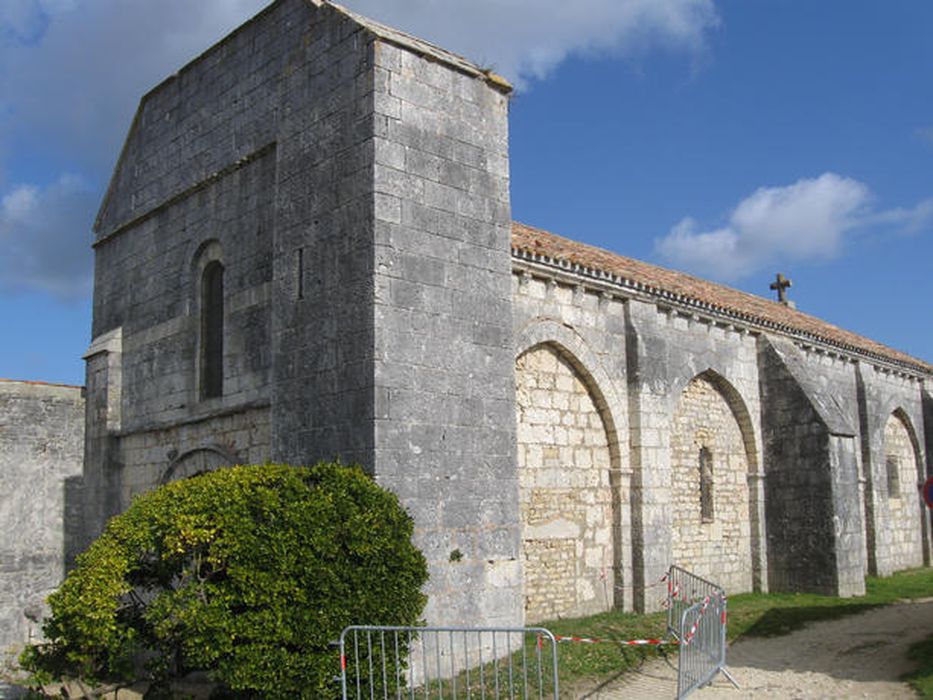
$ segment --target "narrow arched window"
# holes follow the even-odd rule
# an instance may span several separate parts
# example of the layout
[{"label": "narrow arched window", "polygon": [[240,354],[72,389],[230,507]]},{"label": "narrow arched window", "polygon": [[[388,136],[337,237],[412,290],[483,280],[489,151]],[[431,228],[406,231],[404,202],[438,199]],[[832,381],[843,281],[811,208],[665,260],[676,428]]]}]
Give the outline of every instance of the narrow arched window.
[{"label": "narrow arched window", "polygon": [[201,281],[201,346],[200,369],[200,392],[202,400],[221,396],[223,392],[224,299],[223,266],[219,261],[212,261],[204,269]]},{"label": "narrow arched window", "polygon": [[705,446],[699,449],[698,462],[700,490],[700,502],[701,520],[704,522],[712,522],[714,518],[713,481],[713,465],[712,452]]},{"label": "narrow arched window", "polygon": [[886,459],[886,478],[888,494],[889,498],[900,498],[900,493],[899,466],[899,461],[897,455],[888,455]]}]

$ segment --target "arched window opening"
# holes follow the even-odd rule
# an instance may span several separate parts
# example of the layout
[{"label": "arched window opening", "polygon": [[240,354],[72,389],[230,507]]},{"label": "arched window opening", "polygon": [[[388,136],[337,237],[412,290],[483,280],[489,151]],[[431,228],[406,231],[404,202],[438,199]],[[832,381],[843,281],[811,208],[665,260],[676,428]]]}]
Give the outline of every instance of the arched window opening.
[{"label": "arched window opening", "polygon": [[700,500],[701,518],[702,522],[712,522],[714,518],[713,481],[713,465],[712,452],[705,446],[700,448],[698,457],[698,461],[700,488]]},{"label": "arched window opening", "polygon": [[205,267],[201,281],[201,333],[200,392],[202,400],[221,396],[223,392],[224,299],[223,273],[225,268],[219,261],[213,261]]},{"label": "arched window opening", "polygon": [[898,498],[900,494],[899,465],[899,461],[896,455],[888,455],[886,459],[886,475],[888,498]]}]

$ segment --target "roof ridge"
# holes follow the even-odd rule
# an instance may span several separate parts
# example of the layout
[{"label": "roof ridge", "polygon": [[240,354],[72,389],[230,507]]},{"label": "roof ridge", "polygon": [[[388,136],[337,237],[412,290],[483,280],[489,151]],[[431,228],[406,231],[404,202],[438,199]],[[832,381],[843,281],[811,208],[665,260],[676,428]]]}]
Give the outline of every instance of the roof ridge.
[{"label": "roof ridge", "polygon": [[608,250],[580,242],[519,222],[512,222],[512,249],[577,265],[628,280],[650,294],[667,293],[677,301],[694,302],[701,307],[738,316],[751,323],[790,335],[797,334],[853,352],[888,361],[927,373],[933,373],[933,365],[927,362],[809,314],[757,295],[689,274],[618,254]]}]

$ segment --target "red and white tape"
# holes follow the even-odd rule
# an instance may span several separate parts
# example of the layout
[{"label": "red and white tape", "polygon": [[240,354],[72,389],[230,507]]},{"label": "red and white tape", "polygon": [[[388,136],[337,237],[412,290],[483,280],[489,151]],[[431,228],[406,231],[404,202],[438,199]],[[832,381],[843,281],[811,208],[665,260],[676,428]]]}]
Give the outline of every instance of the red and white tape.
[{"label": "red and white tape", "polygon": [[696,620],[692,626],[689,632],[685,635],[683,643],[685,645],[689,644],[696,633],[701,619],[708,607],[711,599],[710,596],[706,596],[703,603]]},{"label": "red and white tape", "polygon": [[651,639],[623,640],[616,640],[580,637],[555,635],[555,640],[559,642],[573,642],[591,644],[604,643],[608,643],[631,646],[642,645],[656,645],[677,644],[677,640]]}]

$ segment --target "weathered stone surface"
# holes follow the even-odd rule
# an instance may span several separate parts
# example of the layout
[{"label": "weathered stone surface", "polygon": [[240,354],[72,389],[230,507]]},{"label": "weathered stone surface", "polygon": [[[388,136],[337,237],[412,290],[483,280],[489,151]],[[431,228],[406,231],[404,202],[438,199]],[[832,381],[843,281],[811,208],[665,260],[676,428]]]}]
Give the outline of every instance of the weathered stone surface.
[{"label": "weathered stone surface", "polygon": [[923,531],[919,526],[924,516],[922,499],[918,495],[918,487],[926,479],[916,444],[916,437],[910,434],[907,422],[902,413],[891,413],[884,430],[884,456],[885,460],[884,481],[879,480],[879,506],[884,503],[888,508],[879,507],[879,522],[887,522],[884,539],[885,551],[879,549],[876,555],[883,563],[881,571],[895,571],[923,565]]},{"label": "weathered stone surface", "polygon": [[57,587],[64,573],[70,534],[80,528],[80,502],[76,496],[79,490],[84,436],[84,400],[81,388],[0,380],[0,519],[4,532],[0,547],[0,658],[10,647],[41,638],[41,622],[45,609],[44,598]]},{"label": "weathered stone surface", "polygon": [[516,369],[518,453],[526,621],[530,623],[553,618],[586,615],[610,609],[614,602],[613,497],[610,479],[611,455],[602,416],[584,381],[574,367],[550,345],[535,347],[518,358]]},{"label": "weathered stone surface", "polygon": [[[684,390],[674,415],[672,439],[672,479],[671,488],[673,509],[672,540],[672,560],[682,567],[708,580],[714,580],[730,592],[746,592],[752,590],[752,558],[749,505],[749,462],[741,426],[724,398],[714,384],[701,376],[690,382]],[[704,517],[701,506],[701,473],[699,452],[706,449],[708,456],[710,513]]]},{"label": "weathered stone surface", "polygon": [[[307,462],[334,458],[360,463],[397,494],[416,519],[416,541],[428,552],[431,570],[429,618],[450,624],[484,618],[514,625],[521,617],[511,324],[507,142],[507,99],[502,90],[438,50],[430,56],[380,39],[382,32],[326,4],[281,0],[144,97],[98,222],[94,338],[120,337],[88,357],[89,400],[96,408],[89,424],[88,478],[95,483],[88,533],[141,492],[167,480],[233,462]],[[217,399],[201,397],[201,275],[211,261],[224,265],[223,392]],[[449,559],[455,548],[463,554],[456,566]]]},{"label": "weathered stone surface", "polygon": [[[931,523],[912,488],[933,469],[933,381],[924,364],[782,307],[708,283],[589,249],[585,256],[564,240],[567,259],[545,255],[510,220],[507,88],[461,58],[318,0],[280,0],[143,97],[97,223],[93,341],[87,355],[85,467],[81,480],[66,479],[65,562],[98,533],[107,517],[125,508],[133,496],[166,481],[236,462],[343,460],[360,463],[408,507],[430,566],[428,621],[441,624],[506,624],[619,607],[653,611],[663,602],[659,581],[672,562],[713,578],[730,590],[805,590],[849,596],[862,592],[864,576],[932,562]],[[222,266],[223,332],[207,332],[219,304],[205,302],[204,271]],[[214,366],[204,338],[222,338],[222,395],[201,390]],[[34,561],[18,551],[1,561],[0,587],[21,580]],[[28,425],[1,405],[27,452],[49,424]],[[56,528],[51,521],[31,523],[44,532]]]}]

